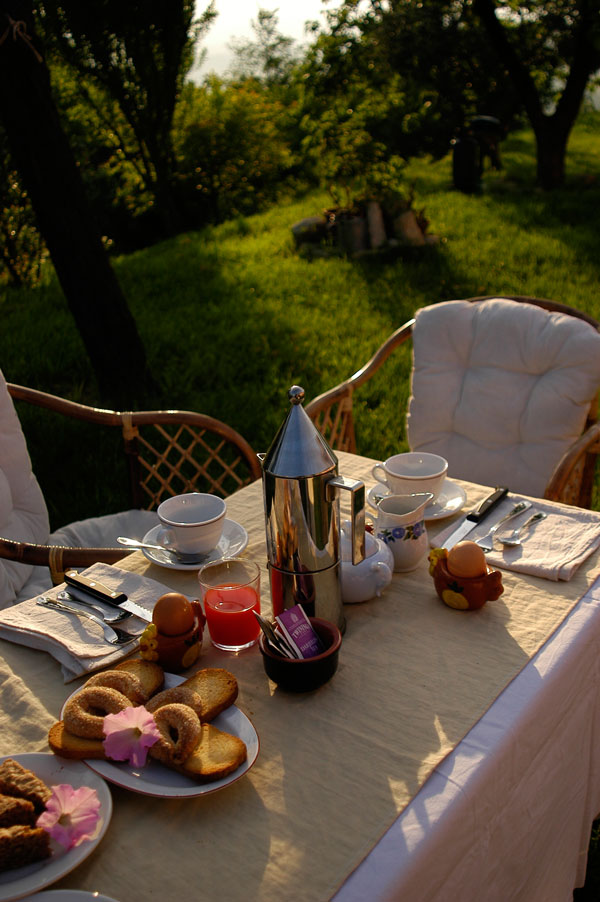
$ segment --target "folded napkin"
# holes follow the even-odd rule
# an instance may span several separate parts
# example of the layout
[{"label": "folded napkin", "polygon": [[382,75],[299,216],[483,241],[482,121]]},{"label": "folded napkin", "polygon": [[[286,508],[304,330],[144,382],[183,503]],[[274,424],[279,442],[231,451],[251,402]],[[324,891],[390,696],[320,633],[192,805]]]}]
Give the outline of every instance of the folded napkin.
[{"label": "folded napkin", "polygon": [[[134,652],[137,646],[134,641],[118,647],[112,646],[105,641],[99,625],[87,619],[51,610],[35,603],[37,596],[0,612],[0,637],[12,642],[47,651],[60,663],[65,682],[114,664]],[[156,581],[111,565],[97,563],[82,572],[112,589],[125,592],[131,601],[138,603],[151,612],[155,602],[164,593],[170,591],[168,587]],[[132,616],[117,626],[139,636],[147,623],[139,618]],[[61,584],[44,593],[47,597],[54,597],[68,586]]]},{"label": "folded napkin", "polygon": [[[506,523],[497,532],[493,550],[485,555],[489,565],[553,580],[570,580],[582,562],[600,546],[600,513],[579,508],[511,494],[496,507],[493,512],[468,534],[465,538],[473,541],[486,535],[494,524],[512,509],[519,501],[528,500],[532,502],[532,507]],[[547,518],[531,525],[522,535],[522,545],[511,548],[503,546],[497,541],[498,534],[504,535],[523,524],[530,516],[539,511],[546,512]],[[455,521],[452,525],[436,535],[430,544],[440,546],[460,521]]]}]

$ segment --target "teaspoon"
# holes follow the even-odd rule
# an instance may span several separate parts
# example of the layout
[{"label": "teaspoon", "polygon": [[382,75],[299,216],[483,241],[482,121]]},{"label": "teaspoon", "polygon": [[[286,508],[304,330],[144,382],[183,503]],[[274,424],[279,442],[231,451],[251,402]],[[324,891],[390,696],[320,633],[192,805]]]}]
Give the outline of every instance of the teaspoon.
[{"label": "teaspoon", "polygon": [[512,531],[508,536],[504,537],[499,536],[498,539],[502,544],[508,547],[515,547],[521,544],[521,538],[520,538],[522,531],[528,529],[535,522],[546,518],[547,514],[543,512],[538,512],[533,515],[520,527]]}]

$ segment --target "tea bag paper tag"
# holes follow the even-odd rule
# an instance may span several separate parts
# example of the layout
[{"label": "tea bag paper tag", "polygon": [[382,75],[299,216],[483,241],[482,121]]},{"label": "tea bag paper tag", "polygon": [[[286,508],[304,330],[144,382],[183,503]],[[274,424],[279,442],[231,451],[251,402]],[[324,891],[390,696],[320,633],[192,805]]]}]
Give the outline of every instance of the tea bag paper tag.
[{"label": "tea bag paper tag", "polygon": [[276,621],[283,635],[299,658],[306,658],[313,657],[323,652],[323,647],[306,614],[302,605],[298,604],[284,611],[276,617]]}]

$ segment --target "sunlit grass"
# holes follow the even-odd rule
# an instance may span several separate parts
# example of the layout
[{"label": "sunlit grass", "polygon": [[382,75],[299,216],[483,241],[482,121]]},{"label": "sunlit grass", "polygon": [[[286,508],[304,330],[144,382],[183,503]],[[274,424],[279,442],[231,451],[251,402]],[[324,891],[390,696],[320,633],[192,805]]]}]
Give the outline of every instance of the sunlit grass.
[{"label": "sunlit grass", "polygon": [[[600,200],[598,131],[585,124],[572,135],[567,187],[547,195],[534,187],[535,154],[532,135],[524,130],[502,143],[503,170],[485,172],[481,193],[467,196],[453,189],[451,156],[437,162],[417,159],[406,168],[406,191],[413,190],[415,208],[423,209],[440,243],[423,251],[349,261],[335,256],[307,259],[295,250],[291,232],[292,223],[332,205],[327,192],[316,192],[274,206],[265,213],[193,232],[114,260],[114,266],[138,326],[160,391],[147,404],[200,410],[232,423],[260,451],[267,447],[287,410],[286,390],[294,381],[303,385],[309,399],[354,372],[371,356],[383,339],[424,305],[448,299],[498,293],[527,294],[555,298],[600,318],[597,212]],[[0,299],[4,327],[0,339],[0,363],[7,378],[91,403],[101,402],[84,348],[54,277],[42,289],[6,292]],[[405,446],[404,418],[409,389],[410,351],[400,353],[355,398],[359,452],[382,457]],[[53,443],[47,426],[33,425],[32,453],[36,469],[44,471],[46,493],[52,496]],[[89,492],[77,490],[77,472],[73,473],[73,498],[53,498],[52,511],[57,523],[79,516],[91,513]],[[122,506],[123,498],[103,498],[99,507]]]}]

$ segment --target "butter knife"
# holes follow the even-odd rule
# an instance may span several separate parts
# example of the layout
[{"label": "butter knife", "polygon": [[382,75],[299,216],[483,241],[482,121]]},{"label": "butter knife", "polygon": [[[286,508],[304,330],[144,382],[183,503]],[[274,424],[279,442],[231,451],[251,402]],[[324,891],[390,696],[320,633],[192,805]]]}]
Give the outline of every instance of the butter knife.
[{"label": "butter knife", "polygon": [[86,576],[74,570],[65,571],[65,583],[82,593],[100,601],[109,606],[125,610],[147,622],[152,622],[152,612],[129,599],[125,593],[112,590],[92,577]]},{"label": "butter knife", "polygon": [[498,487],[474,508],[463,520],[444,542],[442,547],[449,550],[473,530],[499,503],[508,493],[508,487]]}]

